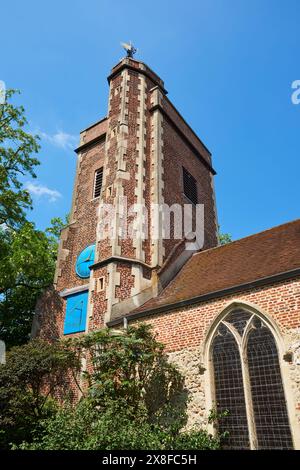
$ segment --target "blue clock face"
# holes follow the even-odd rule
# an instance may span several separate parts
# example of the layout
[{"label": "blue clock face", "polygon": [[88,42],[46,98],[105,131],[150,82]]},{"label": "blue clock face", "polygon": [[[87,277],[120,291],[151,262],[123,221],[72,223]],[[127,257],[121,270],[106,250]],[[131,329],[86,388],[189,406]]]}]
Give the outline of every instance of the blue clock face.
[{"label": "blue clock face", "polygon": [[95,254],[95,244],[86,247],[78,256],[76,263],[76,272],[79,277],[84,278],[88,278],[90,275],[90,271],[89,267],[93,264],[94,264]]}]

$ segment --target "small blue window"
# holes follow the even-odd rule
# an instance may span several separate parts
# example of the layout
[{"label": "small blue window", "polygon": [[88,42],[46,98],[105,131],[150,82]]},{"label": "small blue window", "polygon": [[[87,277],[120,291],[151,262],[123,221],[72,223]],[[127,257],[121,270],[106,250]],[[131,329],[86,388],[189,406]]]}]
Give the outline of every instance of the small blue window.
[{"label": "small blue window", "polygon": [[66,308],[66,312],[64,326],[64,334],[75,333],[85,331],[86,327],[87,306],[88,300],[88,291],[78,292],[67,297]]}]

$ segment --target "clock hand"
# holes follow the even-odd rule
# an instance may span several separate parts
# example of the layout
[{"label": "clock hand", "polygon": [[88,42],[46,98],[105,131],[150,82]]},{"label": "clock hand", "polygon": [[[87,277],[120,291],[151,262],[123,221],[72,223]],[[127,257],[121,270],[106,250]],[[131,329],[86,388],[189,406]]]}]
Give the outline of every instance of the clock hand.
[{"label": "clock hand", "polygon": [[92,253],[92,249],[89,254],[88,258],[85,259],[84,262],[89,261],[91,257]]}]

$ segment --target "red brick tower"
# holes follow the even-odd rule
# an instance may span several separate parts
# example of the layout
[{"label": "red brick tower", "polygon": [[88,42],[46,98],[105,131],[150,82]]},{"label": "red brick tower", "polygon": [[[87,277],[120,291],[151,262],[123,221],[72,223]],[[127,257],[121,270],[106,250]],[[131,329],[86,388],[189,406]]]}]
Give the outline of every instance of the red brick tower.
[{"label": "red brick tower", "polygon": [[[76,150],[78,159],[70,223],[62,232],[53,291],[46,294],[39,302],[34,329],[41,329],[44,335],[50,334],[45,325],[55,316],[50,335],[58,335],[88,331],[102,327],[107,321],[134,309],[153,297],[166,285],[193,252],[187,248],[183,237],[175,238],[171,226],[171,238],[164,239],[163,231],[164,223],[163,216],[154,215],[150,208],[156,204],[169,206],[200,203],[204,205],[204,249],[217,246],[217,226],[211,154],[169,100],[162,80],[144,63],[128,57],[120,61],[113,69],[109,77],[109,99],[108,116],[80,133],[80,147]],[[122,202],[126,196],[128,208],[134,204],[145,207],[148,217],[148,228],[157,224],[160,230],[159,237],[154,237],[152,231],[146,239],[142,236],[145,226],[139,226],[134,214],[124,215]],[[104,212],[99,210],[102,204],[111,204],[115,211],[112,218],[117,235],[104,238],[98,234],[103,222]],[[133,225],[135,236],[125,238],[119,235],[125,218]],[[103,227],[107,233],[109,227]]]}]

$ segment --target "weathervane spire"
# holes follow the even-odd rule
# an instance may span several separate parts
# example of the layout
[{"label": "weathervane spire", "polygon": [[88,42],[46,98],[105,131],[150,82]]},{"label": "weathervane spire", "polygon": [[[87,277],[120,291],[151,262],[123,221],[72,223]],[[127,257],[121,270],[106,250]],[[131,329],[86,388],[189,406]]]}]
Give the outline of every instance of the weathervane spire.
[{"label": "weathervane spire", "polygon": [[134,46],[131,41],[128,43],[121,43],[122,46],[125,50],[127,54],[127,57],[133,58],[133,56],[137,51],[137,50]]}]

